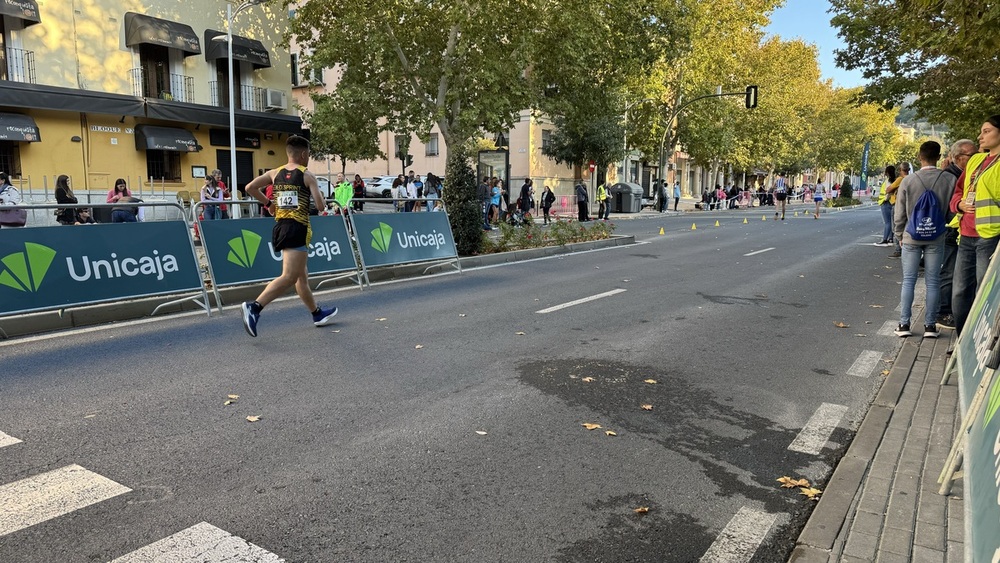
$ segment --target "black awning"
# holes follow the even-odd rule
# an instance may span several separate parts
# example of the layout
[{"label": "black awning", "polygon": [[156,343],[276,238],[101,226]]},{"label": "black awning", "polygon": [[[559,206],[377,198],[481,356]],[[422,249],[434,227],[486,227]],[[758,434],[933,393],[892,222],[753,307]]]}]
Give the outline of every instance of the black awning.
[{"label": "black awning", "polygon": [[0,140],[9,141],[36,142],[40,141],[40,132],[33,118],[27,115],[12,113],[4,113],[0,112]]},{"label": "black awning", "polygon": [[[271,67],[269,53],[262,43],[256,40],[233,35],[233,59],[251,63],[255,69]],[[204,35],[205,41],[205,56],[207,61],[228,58],[227,34],[216,30],[206,30]]]},{"label": "black awning", "polygon": [[190,26],[184,24],[131,12],[127,12],[124,19],[126,46],[130,47],[141,44],[153,44],[175,49],[183,52],[185,56],[198,54],[202,52],[198,37]]},{"label": "black awning", "polygon": [[143,98],[93,91],[49,86],[9,81],[0,81],[0,106],[20,108],[46,109],[60,111],[72,111],[122,116],[145,116]]},{"label": "black awning", "polygon": [[201,149],[192,133],[184,129],[146,125],[135,126],[135,137],[137,150],[160,150],[176,152],[196,152]]},{"label": "black awning", "polygon": [[19,19],[23,21],[25,27],[35,24],[40,23],[40,15],[36,0],[0,0],[0,15],[4,15]]},{"label": "black awning", "polygon": [[[222,126],[228,128],[229,122],[228,109],[198,104],[192,104],[154,99],[146,99],[146,115],[152,119],[160,119],[184,123]],[[249,112],[237,109],[234,113],[237,128],[250,130],[296,134],[300,134],[302,127],[302,122],[299,116],[270,113]]]}]

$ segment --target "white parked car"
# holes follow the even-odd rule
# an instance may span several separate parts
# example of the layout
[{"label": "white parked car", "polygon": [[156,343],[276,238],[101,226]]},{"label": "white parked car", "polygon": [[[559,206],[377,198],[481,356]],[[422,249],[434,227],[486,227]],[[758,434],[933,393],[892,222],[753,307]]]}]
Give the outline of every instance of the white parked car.
[{"label": "white parked car", "polygon": [[365,183],[365,197],[374,198],[391,198],[391,187],[395,177],[393,176],[385,176],[383,177],[376,177],[364,179]]}]

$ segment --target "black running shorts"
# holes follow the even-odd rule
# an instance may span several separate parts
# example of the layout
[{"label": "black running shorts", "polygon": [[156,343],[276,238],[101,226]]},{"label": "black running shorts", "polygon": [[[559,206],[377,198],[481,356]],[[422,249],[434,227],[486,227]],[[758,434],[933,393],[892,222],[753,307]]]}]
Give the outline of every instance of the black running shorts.
[{"label": "black running shorts", "polygon": [[777,193],[776,192],[775,197],[778,201],[784,201],[786,198],[786,193]]},{"label": "black running shorts", "polygon": [[272,232],[272,240],[275,251],[280,251],[284,249],[301,249],[307,246],[308,231],[308,227],[293,219],[281,219],[277,220]]}]

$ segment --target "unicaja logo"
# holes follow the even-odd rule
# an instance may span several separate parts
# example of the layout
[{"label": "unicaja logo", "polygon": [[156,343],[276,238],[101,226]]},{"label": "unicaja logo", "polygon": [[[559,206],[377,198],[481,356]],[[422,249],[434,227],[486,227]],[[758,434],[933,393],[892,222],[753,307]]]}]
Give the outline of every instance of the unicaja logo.
[{"label": "unicaja logo", "polygon": [[4,267],[0,274],[0,284],[24,292],[37,292],[47,272],[57,253],[51,248],[31,242],[25,244],[25,251],[7,255],[1,261]]},{"label": "unicaja logo", "polygon": [[262,239],[258,234],[248,230],[242,230],[240,237],[231,239],[228,243],[230,250],[227,257],[228,261],[244,268],[252,268]]},{"label": "unicaja logo", "polygon": [[984,422],[983,427],[987,426],[1000,408],[1000,381],[995,381],[987,403],[987,405],[984,417]]},{"label": "unicaja logo", "polygon": [[392,239],[393,229],[387,224],[380,222],[379,227],[371,231],[372,239],[371,246],[376,250],[382,253],[387,253],[391,244]]}]

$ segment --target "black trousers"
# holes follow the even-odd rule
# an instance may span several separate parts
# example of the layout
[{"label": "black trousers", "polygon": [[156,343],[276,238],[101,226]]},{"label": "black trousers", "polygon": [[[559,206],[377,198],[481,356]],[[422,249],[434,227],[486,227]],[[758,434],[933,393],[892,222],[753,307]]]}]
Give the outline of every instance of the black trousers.
[{"label": "black trousers", "polygon": [[588,202],[582,201],[578,203],[578,220],[582,222],[589,220],[588,206]]}]

